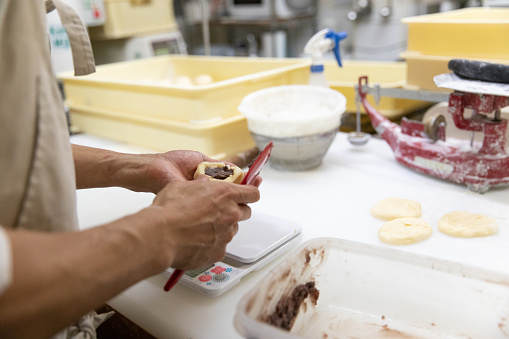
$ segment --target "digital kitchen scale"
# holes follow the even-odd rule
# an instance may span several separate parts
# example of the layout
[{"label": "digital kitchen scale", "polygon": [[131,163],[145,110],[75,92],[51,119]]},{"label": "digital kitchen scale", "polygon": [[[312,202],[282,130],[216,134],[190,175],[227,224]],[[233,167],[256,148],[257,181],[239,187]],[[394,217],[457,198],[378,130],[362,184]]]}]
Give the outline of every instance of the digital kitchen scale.
[{"label": "digital kitchen scale", "polygon": [[[251,218],[246,221],[239,222],[239,229],[233,240],[227,245],[225,258],[221,261],[204,268],[185,272],[179,282],[186,286],[212,297],[219,296],[237,284],[246,274],[261,268],[283,253],[287,251],[299,243],[301,238],[301,227],[298,223],[257,212],[253,214]],[[167,268],[166,274],[172,275],[175,269]]]}]

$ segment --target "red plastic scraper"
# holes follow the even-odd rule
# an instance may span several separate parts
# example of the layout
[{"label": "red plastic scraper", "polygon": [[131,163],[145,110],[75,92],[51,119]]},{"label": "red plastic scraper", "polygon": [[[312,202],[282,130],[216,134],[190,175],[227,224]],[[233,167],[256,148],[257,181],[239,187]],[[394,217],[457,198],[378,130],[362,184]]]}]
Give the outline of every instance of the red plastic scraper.
[{"label": "red plastic scraper", "polygon": [[256,158],[253,163],[250,167],[246,175],[243,179],[241,183],[243,185],[247,185],[251,184],[254,179],[258,175],[265,164],[268,160],[270,156],[273,147],[273,143],[271,141],[264,149]]}]

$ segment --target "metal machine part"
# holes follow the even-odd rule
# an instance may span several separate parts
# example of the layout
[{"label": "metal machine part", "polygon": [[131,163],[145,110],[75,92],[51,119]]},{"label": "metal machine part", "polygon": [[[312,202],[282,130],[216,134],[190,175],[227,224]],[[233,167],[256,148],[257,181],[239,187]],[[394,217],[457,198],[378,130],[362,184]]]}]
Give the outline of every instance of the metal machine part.
[{"label": "metal machine part", "polygon": [[317,0],[237,0],[227,0],[227,10],[232,18],[246,20],[253,20],[268,19],[272,17],[287,19],[301,15],[308,15],[312,13],[316,10],[316,6]]},{"label": "metal machine part", "polygon": [[444,116],[440,114],[436,113],[428,115],[423,119],[424,129],[425,134],[433,141],[441,140],[445,140],[445,134],[446,120]]},{"label": "metal machine part", "polygon": [[352,132],[349,133],[348,137],[348,141],[353,145],[358,146],[362,146],[366,144],[369,140],[370,136],[370,134],[362,132],[361,129],[361,113],[360,111],[361,99],[359,95],[356,90],[356,95],[355,99],[356,105],[356,131]]},{"label": "metal machine part", "polygon": [[[459,1],[448,1],[428,0],[424,1],[412,0],[353,0],[345,15],[348,27],[338,27],[329,25],[332,29],[339,30],[347,30],[351,38],[348,46],[352,48],[350,58],[356,60],[379,60],[394,61],[400,59],[400,53],[404,51],[406,47],[408,37],[406,24],[402,23],[403,18],[438,12],[444,10],[448,10],[460,7]],[[345,23],[339,23],[336,25],[345,25]]]},{"label": "metal machine part", "polygon": [[355,21],[365,17],[369,15],[371,12],[372,5],[370,0],[358,0],[353,2],[353,10],[349,12],[347,16],[350,21]]}]

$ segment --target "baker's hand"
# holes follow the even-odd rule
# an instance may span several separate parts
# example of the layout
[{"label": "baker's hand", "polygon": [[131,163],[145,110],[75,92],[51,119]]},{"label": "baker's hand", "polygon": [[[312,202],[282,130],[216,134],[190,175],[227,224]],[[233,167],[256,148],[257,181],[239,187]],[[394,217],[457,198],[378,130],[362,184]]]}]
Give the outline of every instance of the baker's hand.
[{"label": "baker's hand", "polygon": [[[138,192],[149,192],[157,194],[171,181],[184,181],[193,180],[194,173],[198,165],[203,161],[213,162],[217,161],[197,151],[188,151],[180,150],[157,154],[134,154],[120,153],[107,150],[77,145],[72,145],[75,167],[77,189],[115,186],[126,188]],[[260,178],[252,184],[257,187],[262,183]]]},{"label": "baker's hand", "polygon": [[203,267],[223,259],[226,251],[226,247],[238,230],[238,222],[248,219],[251,215],[251,208],[246,204],[258,201],[260,197],[258,188],[251,185],[241,185],[224,182],[210,181],[204,176],[200,176],[197,180],[185,182],[178,180],[173,180],[163,189],[158,193],[152,205],[148,209],[163,216],[165,224],[159,235],[164,245],[163,252],[167,261],[164,265],[186,270]]},{"label": "baker's hand", "polygon": [[[175,181],[186,181],[193,180],[194,174],[199,164],[204,161],[211,162],[220,161],[211,158],[197,151],[192,151],[178,150],[164,153],[147,155],[140,155],[145,163],[143,174],[138,182],[139,187],[134,188],[135,191],[143,191],[157,193],[170,182]],[[251,184],[258,188],[263,180],[259,177]]]},{"label": "baker's hand", "polygon": [[199,163],[206,161],[217,161],[197,151],[190,151],[178,150],[164,153],[148,155],[141,155],[144,157],[145,167],[139,182],[140,187],[136,190],[141,190],[151,192],[156,194],[166,186],[169,182],[176,181],[184,181],[193,180],[193,175]]}]

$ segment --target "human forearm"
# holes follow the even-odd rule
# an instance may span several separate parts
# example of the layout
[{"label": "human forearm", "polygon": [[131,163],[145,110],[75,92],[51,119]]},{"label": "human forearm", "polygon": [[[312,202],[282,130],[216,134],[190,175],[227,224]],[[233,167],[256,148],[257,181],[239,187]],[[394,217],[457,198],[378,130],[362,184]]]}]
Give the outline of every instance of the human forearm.
[{"label": "human forearm", "polygon": [[12,249],[13,265],[13,278],[11,284],[0,297],[0,338],[15,338],[48,337],[73,322],[85,313],[96,308],[137,281],[158,273],[170,266],[187,270],[206,266],[223,258],[227,244],[238,230],[238,222],[249,218],[251,212],[248,204],[258,201],[260,195],[256,186],[208,181],[203,176],[191,181],[171,181],[155,198],[153,204],[137,213],[108,224],[80,232],[57,233],[51,234],[20,230],[8,231]]},{"label": "human forearm", "polygon": [[136,191],[153,191],[150,187],[146,189],[143,187],[147,181],[147,169],[152,159],[156,155],[142,155],[121,153],[108,150],[76,145],[72,145],[76,177],[76,184],[78,189],[104,187],[111,187],[115,186],[130,189]]},{"label": "human forearm", "polygon": [[[111,224],[81,232],[54,234],[37,233],[24,231],[13,231],[9,233],[13,250],[13,281],[11,285],[0,298],[0,338],[16,337],[20,338],[45,337],[70,324],[88,311],[92,310],[134,283],[140,280],[163,270],[168,260],[162,252],[158,257],[153,252],[161,250],[157,246],[160,242],[155,238],[159,235],[153,229],[160,224],[157,213],[153,213],[149,210],[143,210],[138,214],[124,218]],[[161,262],[155,261],[154,258],[160,258]]]}]

